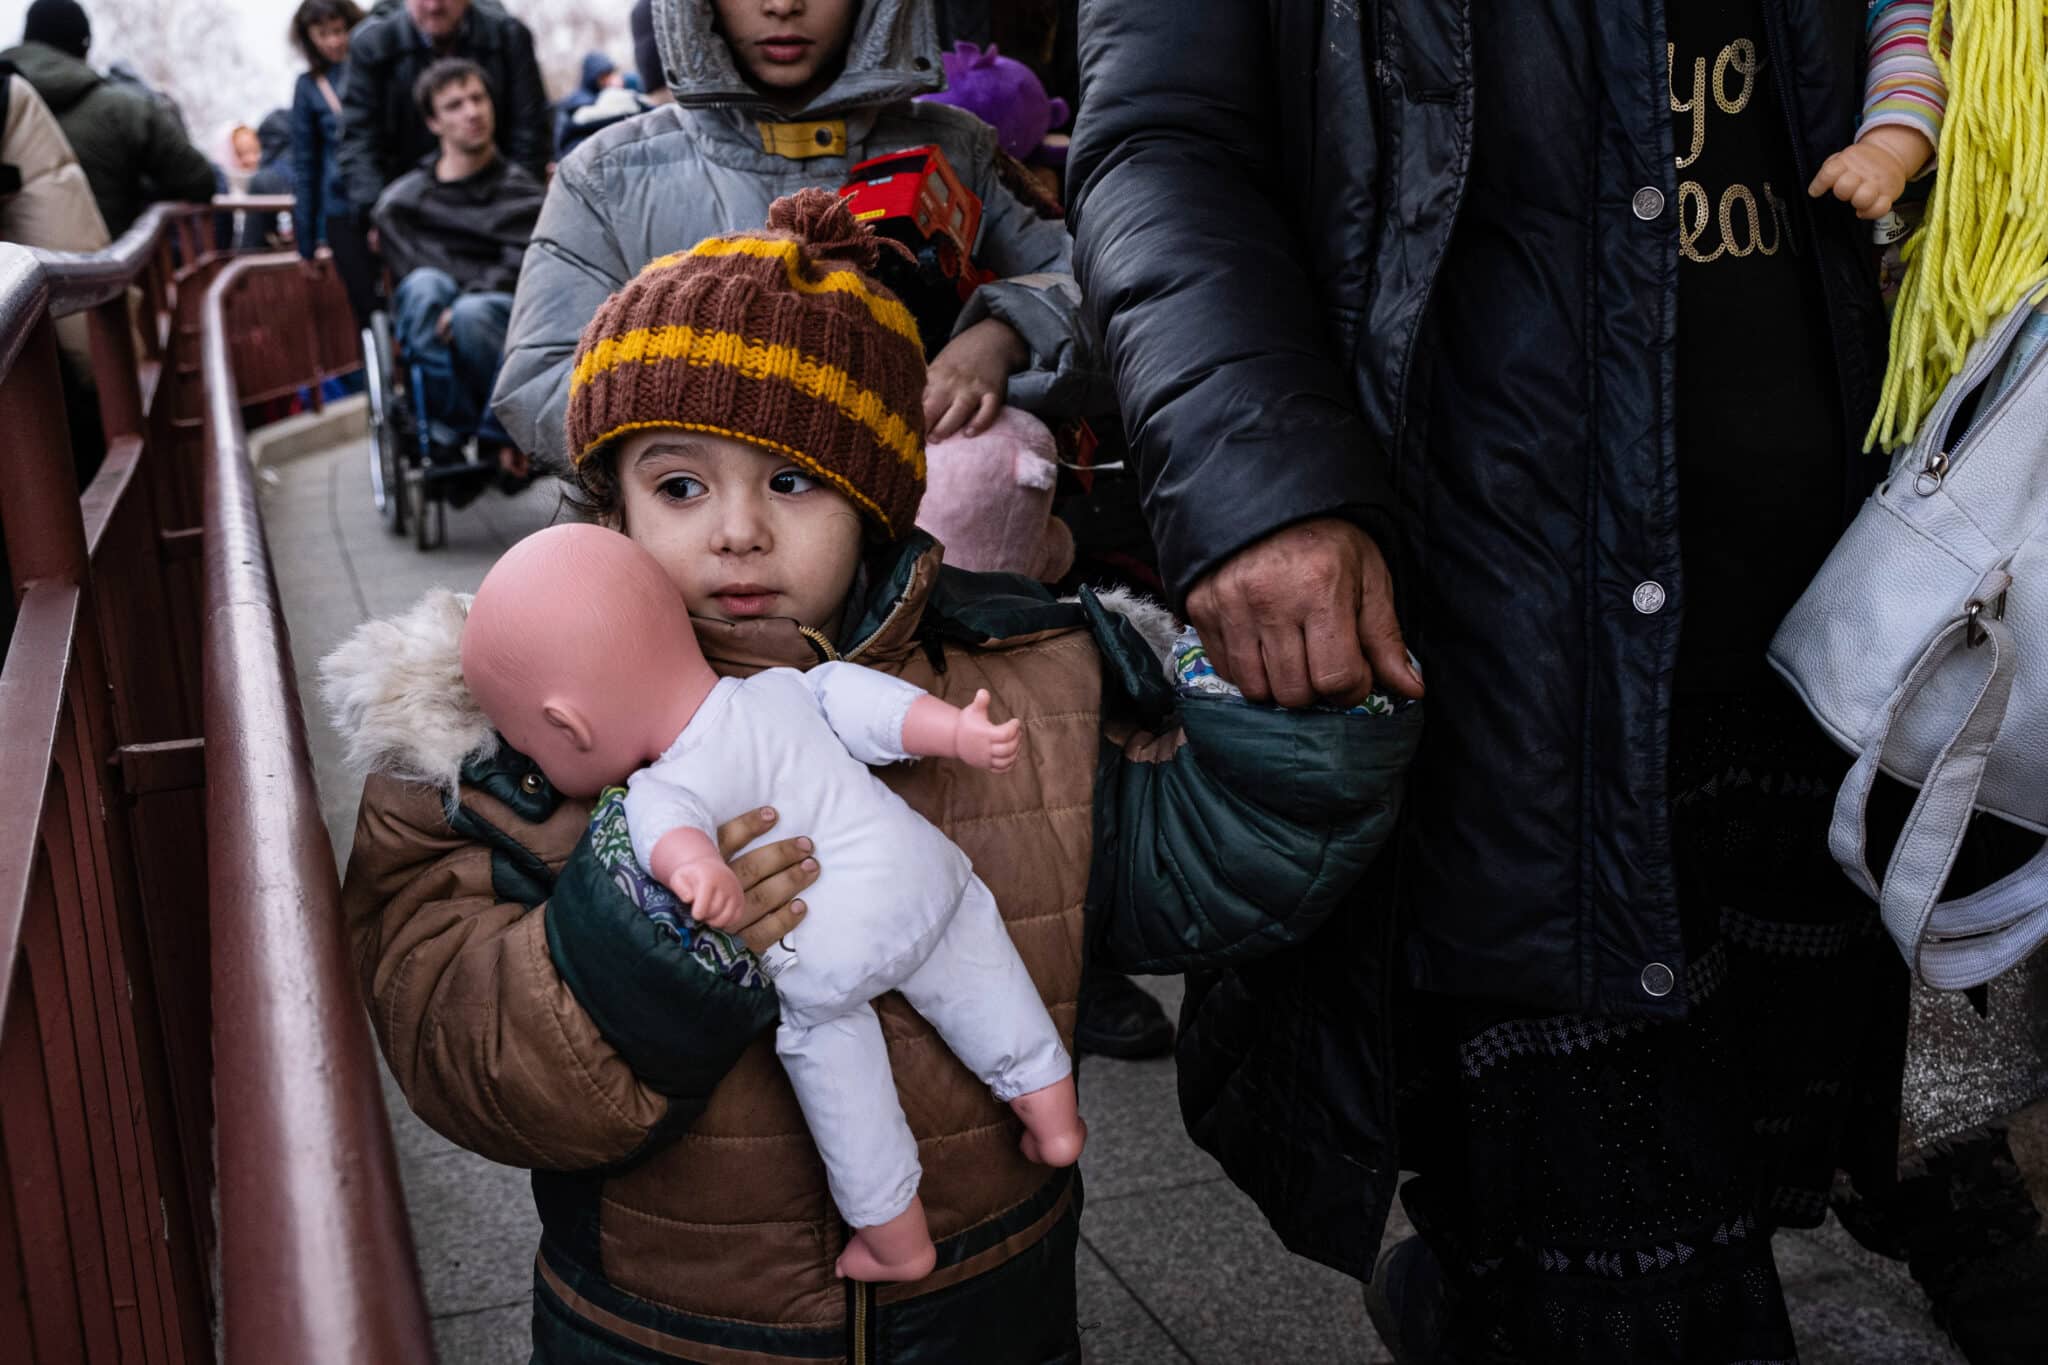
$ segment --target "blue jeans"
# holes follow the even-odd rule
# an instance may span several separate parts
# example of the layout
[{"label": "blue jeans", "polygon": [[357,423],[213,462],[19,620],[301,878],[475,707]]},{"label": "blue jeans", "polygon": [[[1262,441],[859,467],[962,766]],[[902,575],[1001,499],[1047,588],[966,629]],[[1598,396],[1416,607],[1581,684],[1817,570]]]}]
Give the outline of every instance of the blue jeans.
[{"label": "blue jeans", "polygon": [[[480,428],[502,359],[512,301],[510,293],[464,293],[448,273],[428,267],[411,271],[398,285],[395,297],[397,335],[408,362],[419,366],[425,381],[424,401],[432,438],[437,444],[456,446]],[[453,309],[448,339],[443,342],[436,330],[442,312]]]}]

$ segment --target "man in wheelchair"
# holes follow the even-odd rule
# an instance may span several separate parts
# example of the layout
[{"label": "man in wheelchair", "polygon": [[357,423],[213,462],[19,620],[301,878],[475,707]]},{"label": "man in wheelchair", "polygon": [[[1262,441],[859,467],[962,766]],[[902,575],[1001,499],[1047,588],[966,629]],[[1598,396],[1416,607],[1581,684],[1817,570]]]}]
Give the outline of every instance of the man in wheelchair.
[{"label": "man in wheelchair", "polygon": [[406,359],[423,375],[423,406],[428,418],[430,459],[437,465],[461,464],[466,439],[477,436],[481,461],[513,480],[528,478],[527,462],[487,417],[487,404],[502,358],[514,286],[544,198],[543,186],[526,169],[500,154],[495,142],[495,106],[482,69],[466,58],[447,58],[427,66],[414,85],[414,98],[439,147],[416,167],[390,184],[374,205],[379,250],[397,283],[392,302],[396,335]]}]

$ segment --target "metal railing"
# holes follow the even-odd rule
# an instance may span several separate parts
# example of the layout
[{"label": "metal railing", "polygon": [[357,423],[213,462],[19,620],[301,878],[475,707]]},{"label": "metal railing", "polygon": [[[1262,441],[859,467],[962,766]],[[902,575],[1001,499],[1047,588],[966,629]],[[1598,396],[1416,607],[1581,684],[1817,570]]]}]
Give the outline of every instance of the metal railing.
[{"label": "metal railing", "polygon": [[[264,384],[317,383],[354,333],[338,283],[305,276],[293,256],[231,259],[214,249],[212,215],[221,208],[279,206],[243,201],[188,208],[157,206],[106,252],[73,256],[0,245],[0,522],[15,618],[0,679],[0,1332],[8,1360],[199,1362],[291,1362],[430,1360],[432,1351],[367,1029],[342,940],[335,869],[318,810],[285,635],[246,456],[237,375],[265,370]],[[62,369],[91,382],[105,449],[73,451]],[[69,326],[70,365],[59,364],[58,320],[84,314],[90,363]],[[81,493],[76,470],[97,468]]]}]

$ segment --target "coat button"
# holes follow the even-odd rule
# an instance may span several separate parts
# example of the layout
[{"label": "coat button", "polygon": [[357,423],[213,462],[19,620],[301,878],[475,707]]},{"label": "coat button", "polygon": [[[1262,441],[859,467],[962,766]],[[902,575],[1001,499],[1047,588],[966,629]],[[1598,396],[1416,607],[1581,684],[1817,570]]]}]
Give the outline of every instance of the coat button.
[{"label": "coat button", "polygon": [[1652,186],[1645,186],[1635,193],[1632,200],[1632,208],[1635,216],[1644,221],[1654,220],[1662,213],[1665,203],[1665,196],[1661,190]]},{"label": "coat button", "polygon": [[1635,610],[1645,615],[1653,615],[1661,611],[1668,599],[1666,591],[1662,585],[1654,581],[1646,581],[1641,583],[1634,589],[1631,600]]},{"label": "coat button", "polygon": [[1675,984],[1675,975],[1667,965],[1660,962],[1654,962],[1647,965],[1641,972],[1641,985],[1646,994],[1654,998],[1662,998],[1670,994]]},{"label": "coat button", "polygon": [[520,785],[523,792],[528,795],[539,795],[543,789],[544,780],[542,774],[537,771],[530,771],[522,777]]}]

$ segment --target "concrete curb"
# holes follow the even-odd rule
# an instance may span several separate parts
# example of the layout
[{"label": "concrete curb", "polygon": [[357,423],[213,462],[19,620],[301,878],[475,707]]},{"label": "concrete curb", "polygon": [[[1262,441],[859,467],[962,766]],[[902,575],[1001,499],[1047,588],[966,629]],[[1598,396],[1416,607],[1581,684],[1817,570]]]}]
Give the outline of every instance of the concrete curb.
[{"label": "concrete curb", "polygon": [[248,446],[252,464],[259,469],[331,450],[335,446],[367,438],[368,430],[367,396],[359,394],[328,402],[321,411],[300,413],[249,432]]}]

